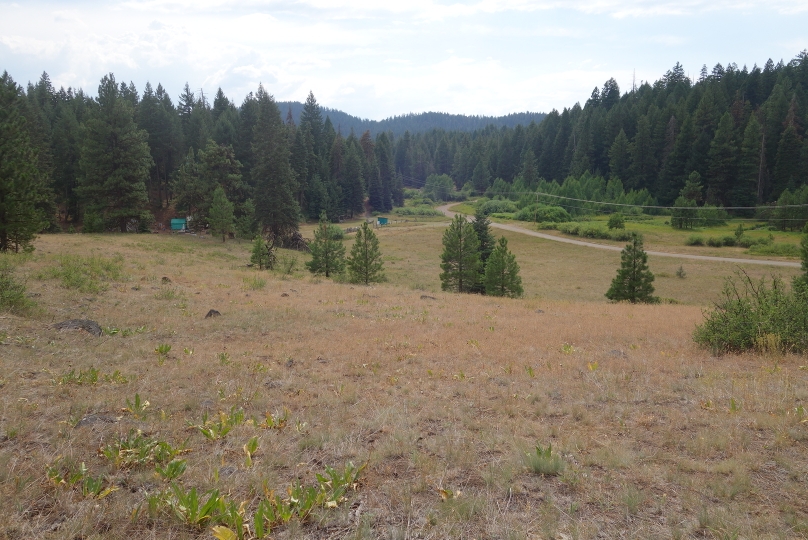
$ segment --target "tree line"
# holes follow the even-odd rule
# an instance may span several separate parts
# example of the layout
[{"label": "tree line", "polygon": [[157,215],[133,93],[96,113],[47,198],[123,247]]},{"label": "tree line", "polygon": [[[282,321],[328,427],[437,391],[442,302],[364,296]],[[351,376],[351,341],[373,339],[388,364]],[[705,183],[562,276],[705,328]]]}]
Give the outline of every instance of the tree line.
[{"label": "tree line", "polygon": [[[786,63],[769,61],[761,68],[718,64],[692,81],[678,63],[655,83],[646,82],[623,93],[613,78],[594,90],[587,102],[547,114],[541,121],[512,127],[491,125],[471,132],[439,129],[395,135],[392,131],[342,133],[310,93],[296,120],[291,108],[284,112],[262,87],[237,104],[219,89],[212,98],[187,86],[175,102],[160,84],[138,91],[133,84],[118,83],[112,73],[102,78],[95,99],[78,89],[55,89],[46,73],[23,89],[5,72],[2,77],[4,141],[18,141],[4,149],[3,192],[21,192],[4,198],[0,212],[0,249],[19,249],[35,231],[70,224],[82,223],[86,230],[126,230],[149,227],[153,215],[188,214],[198,227],[207,224],[215,186],[221,186],[234,208],[237,231],[249,236],[260,228],[282,235],[296,229],[299,218],[316,219],[324,212],[330,221],[371,210],[384,212],[403,204],[405,187],[423,187],[431,175],[448,175],[457,190],[515,198],[538,191],[574,197],[589,192],[609,200],[640,204],[672,205],[687,192],[692,194],[679,205],[749,207],[778,201],[802,204],[808,172],[808,95],[808,51]],[[688,189],[688,181],[704,188],[697,193]]]}]

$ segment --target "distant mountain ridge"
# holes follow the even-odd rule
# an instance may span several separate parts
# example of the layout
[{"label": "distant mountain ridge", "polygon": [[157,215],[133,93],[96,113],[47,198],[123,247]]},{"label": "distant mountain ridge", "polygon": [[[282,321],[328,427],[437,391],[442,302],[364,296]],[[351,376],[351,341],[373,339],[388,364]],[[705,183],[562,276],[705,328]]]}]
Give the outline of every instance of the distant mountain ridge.
[{"label": "distant mountain ridge", "polygon": [[[336,109],[322,107],[323,119],[329,117],[335,129],[339,129],[346,137],[352,128],[357,137],[369,129],[373,137],[382,132],[392,132],[397,137],[408,131],[413,134],[426,132],[435,129],[442,129],[446,131],[470,132],[491,126],[512,128],[518,125],[528,126],[532,121],[538,124],[546,117],[546,113],[522,112],[497,117],[491,116],[472,116],[435,112],[413,113],[390,117],[379,121],[360,118]],[[295,101],[281,101],[277,103],[284,121],[290,109],[295,123],[298,124],[303,104]]]}]

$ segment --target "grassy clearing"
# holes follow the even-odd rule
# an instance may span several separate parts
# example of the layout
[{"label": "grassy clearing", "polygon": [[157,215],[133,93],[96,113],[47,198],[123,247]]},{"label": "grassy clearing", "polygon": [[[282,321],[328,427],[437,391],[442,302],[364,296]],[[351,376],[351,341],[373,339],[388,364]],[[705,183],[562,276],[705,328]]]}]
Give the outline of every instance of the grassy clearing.
[{"label": "grassy clearing", "polygon": [[[211,528],[260,517],[276,538],[799,538],[808,535],[806,444],[808,384],[803,357],[773,354],[713,357],[690,339],[712,286],[731,271],[726,265],[686,265],[687,279],[675,278],[676,259],[651,269],[672,275],[656,280],[660,296],[677,296],[690,305],[635,306],[606,304],[602,299],[620,256],[509,234],[509,244],[521,263],[528,299],[516,300],[439,293],[436,284],[441,227],[420,224],[379,230],[391,284],[371,288],[337,284],[301,272],[260,272],[246,267],[250,245],[169,236],[131,237],[41,237],[35,256],[17,270],[21,280],[49,268],[64,252],[90,257],[94,248],[119,253],[128,281],[96,294],[91,301],[48,280],[28,280],[48,320],[2,315],[0,321],[0,437],[0,538],[211,538]],[[92,318],[109,330],[101,338],[51,329],[51,320]],[[263,287],[244,286],[255,277],[267,281]],[[174,298],[156,297],[162,290],[173,290]],[[211,308],[223,316],[204,319]]]}]

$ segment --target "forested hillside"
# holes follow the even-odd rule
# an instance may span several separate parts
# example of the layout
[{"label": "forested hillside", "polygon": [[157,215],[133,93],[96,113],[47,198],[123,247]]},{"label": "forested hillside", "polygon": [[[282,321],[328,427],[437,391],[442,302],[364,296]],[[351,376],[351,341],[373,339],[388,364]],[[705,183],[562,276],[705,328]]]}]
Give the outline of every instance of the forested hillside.
[{"label": "forested hillside", "polygon": [[[540,123],[547,114],[530,112],[514,113],[499,117],[489,116],[472,116],[434,112],[412,113],[387,118],[381,121],[362,119],[339,110],[323,107],[322,114],[330,118],[334,126],[345,135],[352,130],[356,133],[363,133],[369,130],[372,137],[384,131],[397,137],[408,131],[412,133],[419,133],[438,129],[446,131],[454,131],[469,132],[482,129],[491,125],[498,127],[506,127],[513,128],[518,125],[527,126],[532,122]],[[304,103],[283,101],[277,103],[284,116],[291,109],[294,121],[298,122],[304,106]]]},{"label": "forested hillside", "polygon": [[[78,89],[55,89],[46,74],[23,90],[6,72],[3,76],[3,133],[14,133],[16,153],[4,150],[3,191],[18,189],[7,178],[21,178],[22,162],[37,165],[24,171],[28,193],[2,204],[18,206],[16,219],[6,211],[1,231],[7,237],[13,220],[39,225],[50,220],[52,227],[83,223],[86,230],[148,228],[151,216],[190,215],[198,226],[206,223],[214,188],[220,185],[234,206],[237,229],[247,236],[261,228],[281,234],[297,228],[297,217],[317,218],[323,211],[332,219],[371,210],[386,211],[403,204],[403,187],[422,187],[430,175],[448,175],[458,189],[519,198],[539,191],[592,200],[617,200],[630,194],[633,204],[751,207],[772,202],[808,203],[808,139],[808,53],[803,52],[788,63],[768,61],[763,68],[718,64],[709,72],[705,66],[697,82],[689,79],[678,63],[658,80],[623,93],[613,79],[593,91],[587,102],[547,114],[543,121],[513,127],[489,125],[468,133],[468,122],[488,122],[485,117],[460,118],[435,112],[388,119],[362,131],[345,129],[309,95],[298,116],[280,106],[261,88],[237,103],[218,91],[212,100],[186,88],[175,101],[159,84],[139,90],[108,75],[102,79],[95,99]],[[28,230],[11,240],[3,240],[3,245],[20,247],[32,233]],[[419,130],[434,120],[453,129]],[[524,121],[522,115],[509,115],[508,121]],[[400,125],[412,127],[398,135]]]}]

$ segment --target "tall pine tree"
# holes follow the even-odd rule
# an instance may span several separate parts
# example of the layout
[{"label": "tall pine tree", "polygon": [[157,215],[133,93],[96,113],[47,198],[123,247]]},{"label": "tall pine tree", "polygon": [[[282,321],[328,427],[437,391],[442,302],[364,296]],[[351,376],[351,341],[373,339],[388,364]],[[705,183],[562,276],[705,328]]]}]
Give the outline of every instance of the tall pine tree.
[{"label": "tall pine tree", "polygon": [[148,204],[146,184],[153,163],[148,144],[148,133],[138,128],[134,121],[134,110],[130,101],[121,97],[113,75],[109,74],[102,79],[98,89],[98,96],[86,122],[80,162],[81,175],[78,190],[86,210],[102,217],[107,223],[116,225],[121,232],[126,232],[129,220],[142,218]]},{"label": "tall pine tree", "polygon": [[286,128],[281,119],[280,113],[273,97],[267,93],[260,85],[255,97],[258,103],[258,117],[254,129],[252,148],[255,163],[251,171],[255,192],[256,216],[263,227],[277,237],[283,238],[298,230],[299,206],[294,196],[296,187],[292,170],[289,163],[289,152]]}]

